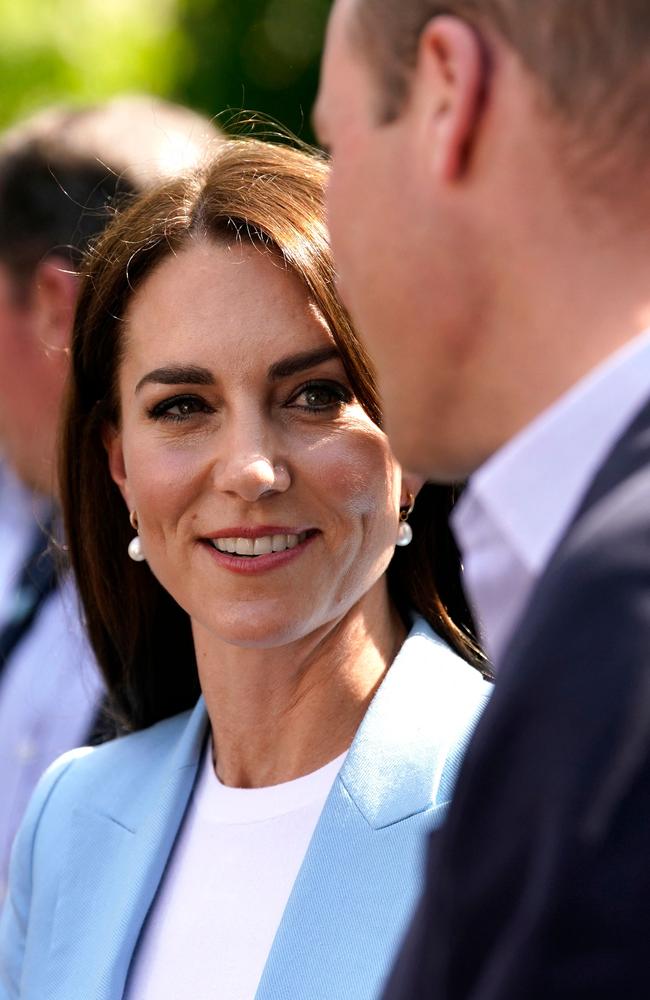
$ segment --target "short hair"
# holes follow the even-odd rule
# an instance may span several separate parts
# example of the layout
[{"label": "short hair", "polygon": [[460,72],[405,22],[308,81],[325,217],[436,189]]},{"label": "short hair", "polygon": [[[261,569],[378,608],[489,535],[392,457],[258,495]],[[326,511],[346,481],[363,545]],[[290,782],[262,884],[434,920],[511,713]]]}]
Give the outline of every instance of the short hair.
[{"label": "short hair", "polygon": [[219,133],[207,118],[183,107],[156,98],[144,96],[123,96],[100,104],[79,107],[57,106],[43,110],[5,132],[0,138],[0,261],[12,276],[17,286],[26,286],[40,261],[56,252],[76,269],[89,242],[103,229],[118,201],[186,168],[196,166]]},{"label": "short hair", "polygon": [[604,147],[611,136],[642,153],[650,147],[650,6],[646,0],[356,0],[353,20],[373,64],[384,83],[384,120],[397,118],[408,93],[410,76],[416,61],[419,38],[428,21],[438,15],[458,16],[480,31],[500,36],[516,53],[538,83],[546,104],[595,141],[602,136]]},{"label": "short hair", "polygon": [[[381,424],[381,412],[371,363],[335,291],[333,265],[324,218],[324,191],[329,168],[319,155],[250,138],[220,142],[213,162],[203,170],[169,183],[143,196],[118,216],[94,246],[81,285],[72,342],[71,376],[63,430],[60,481],[70,556],[84,607],[89,634],[121,725],[138,729],[193,705],[200,692],[188,615],[179,607],[146,567],[133,564],[126,552],[132,533],[122,497],[110,475],[102,438],[107,425],[119,426],[120,417],[117,384],[125,317],[129,304],[145,279],[164,260],[197,238],[224,245],[245,241],[264,246],[296,274],[326,318],[358,400],[375,423]],[[392,599],[405,618],[415,608],[467,659],[476,659],[477,648],[469,632],[471,617],[461,591],[459,557],[447,521],[454,495],[450,487],[425,485],[411,516],[415,537],[410,547],[398,549],[389,568],[388,583]]]}]

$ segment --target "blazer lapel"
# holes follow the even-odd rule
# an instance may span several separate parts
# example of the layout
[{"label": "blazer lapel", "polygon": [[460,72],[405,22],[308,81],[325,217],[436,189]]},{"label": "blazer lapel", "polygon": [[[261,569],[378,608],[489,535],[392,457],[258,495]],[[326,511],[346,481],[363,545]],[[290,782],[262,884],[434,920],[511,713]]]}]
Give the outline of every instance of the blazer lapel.
[{"label": "blazer lapel", "polygon": [[194,783],[207,729],[207,717],[204,706],[200,700],[156,780],[143,787],[141,800],[119,815],[106,815],[100,809],[80,808],[72,815],[67,860],[63,867],[53,924],[47,981],[50,1000],[119,1000],[123,995],[128,969],[143,924],[158,887],[183,818]]},{"label": "blazer lapel", "polygon": [[516,677],[522,672],[519,660],[519,647],[528,634],[529,624],[535,617],[539,603],[550,581],[554,586],[556,574],[563,574],[565,560],[576,535],[585,521],[597,512],[598,505],[638,471],[650,467],[650,400],[642,408],[623,434],[616,442],[593,479],[576,513],[572,518],[542,574],[534,586],[504,653],[499,669],[499,689],[503,690],[505,677]]},{"label": "blazer lapel", "polygon": [[572,523],[571,527],[596,504],[622,481],[639,469],[650,465],[650,401],[648,401],[613,447],[594,479]]},{"label": "blazer lapel", "polygon": [[420,619],[392,665],[364,719],[326,803],[284,913],[256,995],[256,1000],[308,997],[312,1000],[362,1000],[376,996],[387,976],[421,888],[427,832],[441,821],[445,807],[442,796],[449,793],[455,763],[444,766],[450,751],[468,727],[468,695],[471,690],[477,717],[485,702],[477,693],[481,680],[476,671],[465,665]]}]

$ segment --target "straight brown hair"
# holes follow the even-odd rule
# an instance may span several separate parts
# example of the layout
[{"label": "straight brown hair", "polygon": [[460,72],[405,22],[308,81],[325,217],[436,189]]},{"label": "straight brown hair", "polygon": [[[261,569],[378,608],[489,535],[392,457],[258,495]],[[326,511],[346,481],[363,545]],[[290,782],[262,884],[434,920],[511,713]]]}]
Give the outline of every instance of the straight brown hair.
[{"label": "straight brown hair", "polygon": [[[117,217],[93,248],[82,278],[72,344],[71,374],[63,427],[60,479],[70,558],[76,575],[90,638],[122,726],[138,729],[192,706],[200,694],[189,618],[144,565],[135,565],[126,554],[132,532],[123,500],[110,476],[102,436],[107,424],[119,425],[120,417],[116,385],[122,347],[123,316],[143,280],[162,261],[195,237],[228,244],[241,239],[268,246],[297,274],[327,320],[357,397],[372,420],[381,425],[381,413],[372,366],[337,295],[322,201],[329,168],[321,156],[284,145],[241,139],[221,142],[210,166],[185,178],[168,183],[141,198]],[[447,522],[454,495],[449,487],[425,486],[411,517],[415,539],[408,548],[398,549],[388,571],[389,593],[405,618],[410,610],[418,611],[466,660],[483,662],[471,631],[471,618],[461,590],[459,558]]]}]

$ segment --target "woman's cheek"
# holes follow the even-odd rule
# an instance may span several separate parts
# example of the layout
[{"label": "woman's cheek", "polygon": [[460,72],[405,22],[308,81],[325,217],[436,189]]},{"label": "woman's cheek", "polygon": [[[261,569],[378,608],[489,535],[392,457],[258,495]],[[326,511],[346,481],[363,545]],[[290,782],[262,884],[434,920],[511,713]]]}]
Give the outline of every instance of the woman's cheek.
[{"label": "woman's cheek", "polygon": [[316,460],[312,464],[314,481],[318,483],[324,494],[330,498],[334,507],[352,518],[384,513],[393,511],[395,486],[395,464],[385,436],[372,425],[372,430],[361,429],[331,438],[320,447],[313,450]]},{"label": "woman's cheek", "polygon": [[199,464],[196,455],[189,449],[171,445],[154,446],[149,442],[135,442],[132,451],[125,456],[127,472],[129,476],[132,495],[136,500],[140,520],[145,522],[147,531],[163,534],[179,520],[196,488]]}]

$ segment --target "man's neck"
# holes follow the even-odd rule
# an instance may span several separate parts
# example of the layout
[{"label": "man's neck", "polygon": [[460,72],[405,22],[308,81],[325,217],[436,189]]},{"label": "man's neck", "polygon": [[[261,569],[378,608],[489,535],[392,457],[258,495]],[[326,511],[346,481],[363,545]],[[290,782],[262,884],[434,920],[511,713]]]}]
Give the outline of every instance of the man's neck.
[{"label": "man's neck", "polygon": [[[456,413],[459,437],[475,445],[465,456],[465,475],[472,472],[599,365],[650,326],[650,239],[629,239],[629,246],[620,246],[621,237],[611,236],[602,248],[589,247],[590,240],[583,233],[553,251],[549,245],[533,247],[519,258],[501,262],[501,275],[494,278],[496,290],[473,361],[463,401],[465,412]],[[592,238],[606,240],[606,234],[595,232]]]}]

